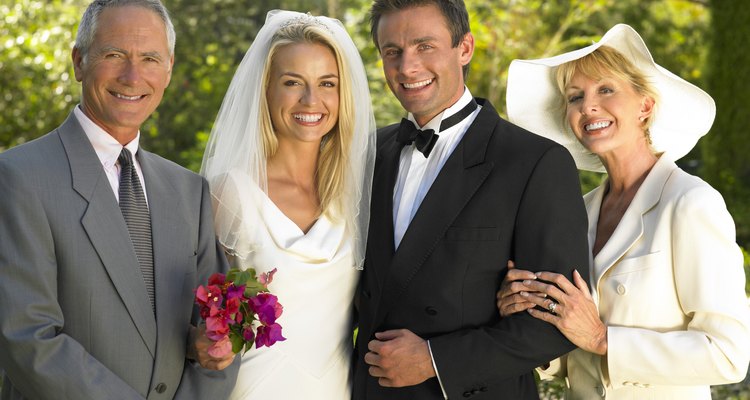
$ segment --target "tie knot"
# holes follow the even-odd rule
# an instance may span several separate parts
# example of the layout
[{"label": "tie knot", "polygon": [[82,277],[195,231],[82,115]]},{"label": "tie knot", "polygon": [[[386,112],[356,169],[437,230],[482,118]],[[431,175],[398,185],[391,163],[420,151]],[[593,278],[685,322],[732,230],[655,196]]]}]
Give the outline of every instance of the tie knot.
[{"label": "tie knot", "polygon": [[132,156],[130,152],[127,148],[123,147],[122,151],[118,157],[118,161],[119,161],[121,166],[131,166],[132,164]]},{"label": "tie knot", "polygon": [[432,129],[422,130],[418,129],[412,122],[404,118],[401,122],[396,140],[403,145],[406,146],[414,143],[417,149],[427,158],[439,137]]}]

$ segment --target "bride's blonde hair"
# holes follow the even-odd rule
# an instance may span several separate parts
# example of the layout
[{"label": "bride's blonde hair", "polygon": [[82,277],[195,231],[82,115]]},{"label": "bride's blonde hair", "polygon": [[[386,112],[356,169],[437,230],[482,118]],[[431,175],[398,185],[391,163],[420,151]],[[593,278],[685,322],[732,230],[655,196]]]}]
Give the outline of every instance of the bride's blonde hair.
[{"label": "bride's blonde hair", "polygon": [[303,43],[324,45],[332,51],[337,63],[339,79],[339,105],[338,120],[334,127],[324,136],[321,146],[315,178],[317,194],[320,204],[320,213],[337,220],[343,208],[344,190],[348,172],[345,167],[348,163],[349,150],[352,141],[354,126],[354,103],[351,88],[351,78],[348,74],[349,68],[341,55],[342,51],[326,27],[309,18],[280,28],[273,37],[263,73],[263,84],[261,88],[261,101],[260,124],[263,150],[267,160],[278,151],[278,140],[274,131],[267,100],[267,89],[274,59],[279,49],[287,45]]}]

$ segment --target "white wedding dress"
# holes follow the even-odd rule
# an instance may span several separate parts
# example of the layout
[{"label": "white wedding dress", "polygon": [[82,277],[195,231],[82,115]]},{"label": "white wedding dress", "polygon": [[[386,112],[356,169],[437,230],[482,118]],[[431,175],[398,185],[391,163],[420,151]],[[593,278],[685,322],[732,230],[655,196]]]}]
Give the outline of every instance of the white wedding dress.
[{"label": "white wedding dress", "polygon": [[285,310],[277,322],[282,326],[285,341],[278,342],[271,347],[253,348],[243,355],[237,383],[229,399],[336,400],[350,399],[350,362],[352,349],[353,309],[353,297],[359,273],[353,266],[351,239],[342,222],[335,223],[325,217],[320,217],[306,234],[276,207],[267,196],[262,195],[260,217],[263,226],[256,226],[254,249],[241,265],[255,268],[258,273],[277,268],[269,290],[278,297]]}]

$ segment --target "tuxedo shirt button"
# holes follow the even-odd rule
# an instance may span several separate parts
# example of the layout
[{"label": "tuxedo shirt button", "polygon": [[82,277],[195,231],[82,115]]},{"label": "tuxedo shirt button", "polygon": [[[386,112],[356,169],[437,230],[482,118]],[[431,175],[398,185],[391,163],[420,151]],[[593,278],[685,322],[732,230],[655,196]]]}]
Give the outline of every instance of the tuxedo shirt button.
[{"label": "tuxedo shirt button", "polygon": [[167,388],[166,384],[162,383],[160,383],[155,387],[155,391],[160,394],[165,392]]},{"label": "tuxedo shirt button", "polygon": [[429,306],[425,308],[426,315],[427,314],[431,316],[434,316],[438,314],[438,311],[434,308],[430,306]]},{"label": "tuxedo shirt button", "polygon": [[626,286],[622,284],[618,284],[618,285],[616,289],[618,294],[623,295],[625,295],[627,291]]}]

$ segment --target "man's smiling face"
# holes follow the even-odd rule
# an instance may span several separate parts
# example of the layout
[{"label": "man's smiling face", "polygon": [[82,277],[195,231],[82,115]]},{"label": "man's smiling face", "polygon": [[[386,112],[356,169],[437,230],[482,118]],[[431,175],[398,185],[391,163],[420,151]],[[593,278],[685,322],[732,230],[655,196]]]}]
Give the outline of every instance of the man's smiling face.
[{"label": "man's smiling face", "polygon": [[124,144],[135,138],[140,126],[156,109],[170,80],[173,59],[169,52],[165,25],[157,14],[145,8],[136,6],[123,6],[104,9],[99,17],[94,39],[85,57],[77,48],[73,50],[73,59],[76,79],[82,83],[82,108],[86,115],[116,139]]}]

